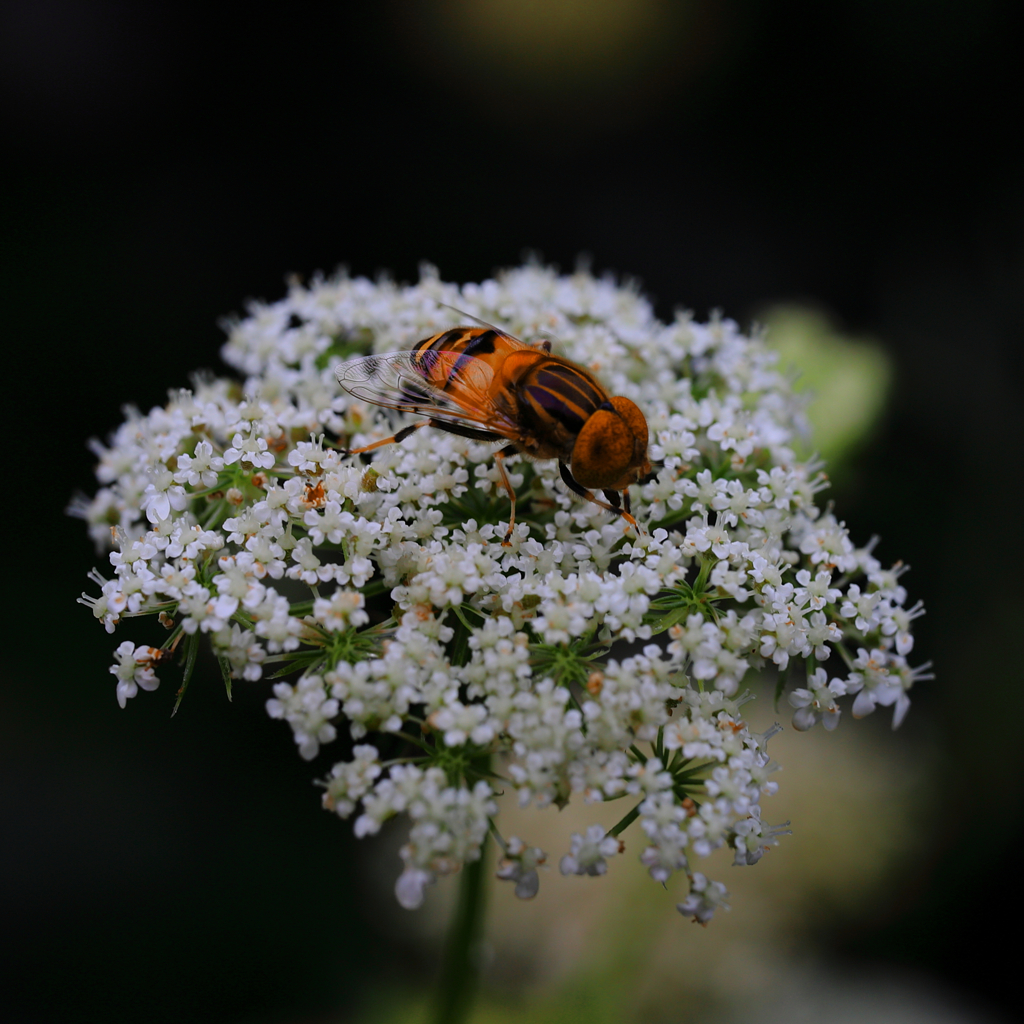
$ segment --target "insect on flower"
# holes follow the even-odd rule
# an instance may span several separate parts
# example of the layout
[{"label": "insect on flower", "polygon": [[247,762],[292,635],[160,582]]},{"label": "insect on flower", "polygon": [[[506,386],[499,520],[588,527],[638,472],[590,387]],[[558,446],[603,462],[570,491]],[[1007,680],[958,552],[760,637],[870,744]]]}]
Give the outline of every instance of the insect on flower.
[{"label": "insect on flower", "polygon": [[[549,340],[530,345],[485,324],[477,327],[459,326],[424,339],[410,351],[360,357],[337,366],[338,383],[353,397],[382,407],[430,417],[370,445],[348,451],[356,455],[404,439],[422,427],[430,426],[476,440],[509,442],[494,455],[502,482],[511,502],[510,525],[502,543],[509,546],[515,522],[515,493],[502,461],[513,453],[540,460],[557,458],[562,481],[577,495],[617,514],[633,527],[638,526],[630,510],[628,487],[650,473],[647,423],[640,409],[626,397],[610,397],[594,377],[580,365],[551,354]],[[591,489],[600,489],[607,501],[599,500]]]}]

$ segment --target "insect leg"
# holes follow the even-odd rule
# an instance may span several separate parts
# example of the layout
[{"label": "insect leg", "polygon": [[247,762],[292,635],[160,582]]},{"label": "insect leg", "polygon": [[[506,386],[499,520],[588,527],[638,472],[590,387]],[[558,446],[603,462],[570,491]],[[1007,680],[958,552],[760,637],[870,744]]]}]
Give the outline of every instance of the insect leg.
[{"label": "insect leg", "polygon": [[401,442],[417,430],[432,424],[430,420],[424,420],[414,424],[403,428],[394,435],[361,448],[345,450],[345,454],[361,454],[392,443]]},{"label": "insect leg", "polygon": [[475,440],[492,441],[501,439],[501,435],[492,431],[488,431],[469,427],[443,420],[431,419],[428,423],[436,428],[453,434]]},{"label": "insect leg", "polygon": [[630,506],[630,494],[627,488],[623,487],[621,499],[617,490],[605,490],[604,496],[618,511],[618,512],[627,522],[636,527],[638,534],[642,534],[644,528],[633,517],[633,510]]},{"label": "insect leg", "polygon": [[[604,502],[599,499],[590,491],[580,485],[572,476],[567,466],[559,460],[559,470],[561,478],[568,488],[581,497],[607,510],[614,512],[623,518],[631,526],[639,530],[639,527],[635,519],[629,511],[620,507],[618,493],[613,491],[604,491],[604,493],[613,503]],[[626,500],[628,504],[628,494]]]},{"label": "insect leg", "polygon": [[504,458],[508,455],[517,453],[517,449],[513,445],[509,445],[494,454],[495,463],[498,468],[502,483],[510,499],[511,507],[510,520],[508,530],[502,542],[503,547],[511,547],[511,538],[514,531],[516,503],[516,495],[504,466]]}]

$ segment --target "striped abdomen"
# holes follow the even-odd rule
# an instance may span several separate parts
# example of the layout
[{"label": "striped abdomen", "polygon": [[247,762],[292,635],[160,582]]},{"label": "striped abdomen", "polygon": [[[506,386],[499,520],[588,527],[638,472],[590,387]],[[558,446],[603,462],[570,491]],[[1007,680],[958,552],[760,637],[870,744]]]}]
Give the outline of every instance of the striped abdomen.
[{"label": "striped abdomen", "polygon": [[532,362],[515,382],[519,417],[526,431],[540,441],[537,458],[558,457],[568,460],[576,437],[588,419],[599,407],[608,402],[608,395],[592,376],[580,367],[556,357],[543,355]]}]

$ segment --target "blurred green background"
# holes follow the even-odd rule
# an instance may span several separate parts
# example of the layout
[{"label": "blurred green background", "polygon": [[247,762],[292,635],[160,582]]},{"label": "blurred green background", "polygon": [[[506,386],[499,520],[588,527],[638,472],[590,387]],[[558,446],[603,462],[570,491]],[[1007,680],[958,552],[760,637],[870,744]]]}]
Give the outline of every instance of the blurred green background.
[{"label": "blurred green background", "polygon": [[[1016,1010],[1016,974],[1001,943],[1021,835],[1021,771],[1012,740],[1022,703],[1015,639],[1023,605],[1016,563],[991,545],[996,527],[1015,537],[1020,508],[1024,184],[1013,148],[1023,95],[1013,5],[974,0],[815,3],[454,0],[281,8],[60,0],[10,0],[0,12],[5,187],[3,296],[15,416],[8,433],[30,445],[8,462],[7,536],[12,539],[11,645],[0,695],[4,1016],[11,1024],[68,1021],[320,1022],[409,1020],[433,981],[447,895],[442,886],[418,916],[398,910],[390,893],[400,832],[357,844],[346,825],[319,810],[312,778],[325,774],[338,749],[301,763],[285,726],[265,716],[266,683],[237,688],[228,707],[214,666],[202,666],[179,715],[170,721],[172,683],[119,711],[107,667],[117,641],[149,639],[138,627],[109,638],[75,602],[96,559],[81,524],[62,513],[74,491],[95,489],[85,440],[113,429],[126,402],[148,410],[199,367],[218,369],[219,317],[282,294],[285,276],[335,268],[414,280],[420,260],[433,261],[447,280],[478,280],[532,252],[570,271],[582,254],[595,270],[635,277],[665,318],[678,306],[762,324],[817,397],[815,448],[830,455],[835,507],[860,542],[880,533],[879,558],[908,561],[910,600],[925,599],[913,661],[934,659],[939,679],[915,689],[912,714],[896,736],[884,720],[843,721],[835,736],[777,736],[783,791],[764,805],[768,821],[793,820],[794,834],[752,870],[718,866],[734,907],[705,930],[685,923],[635,860],[638,838],[607,879],[562,879],[553,865],[532,904],[493,892],[488,977],[478,1021],[549,1021],[1000,1020]],[[589,808],[577,817],[546,812],[522,830],[558,858],[561,835],[592,820]],[[759,726],[775,719],[766,693],[752,716]]]}]

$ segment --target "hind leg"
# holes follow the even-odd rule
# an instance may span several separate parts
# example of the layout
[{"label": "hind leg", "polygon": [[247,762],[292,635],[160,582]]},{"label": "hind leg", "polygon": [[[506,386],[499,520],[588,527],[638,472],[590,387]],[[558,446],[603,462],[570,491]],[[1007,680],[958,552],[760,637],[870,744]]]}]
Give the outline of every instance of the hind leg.
[{"label": "hind leg", "polygon": [[347,455],[360,454],[394,443],[403,441],[418,429],[431,425],[431,420],[424,420],[415,424],[403,428],[390,437],[383,439],[361,448],[344,450]]}]

